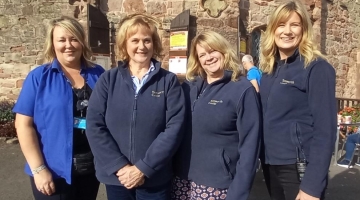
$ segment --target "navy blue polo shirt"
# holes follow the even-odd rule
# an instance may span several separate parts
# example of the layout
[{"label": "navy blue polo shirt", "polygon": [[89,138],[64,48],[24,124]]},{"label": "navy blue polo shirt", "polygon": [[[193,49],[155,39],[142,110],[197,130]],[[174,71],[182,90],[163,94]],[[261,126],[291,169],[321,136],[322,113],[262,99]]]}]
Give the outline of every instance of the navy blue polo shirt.
[{"label": "navy blue polo shirt", "polygon": [[[13,112],[32,117],[34,121],[34,127],[37,133],[39,142],[40,149],[43,154],[45,164],[52,173],[53,178],[64,178],[68,184],[71,184],[71,175],[73,147],[73,97],[71,85],[62,70],[59,62],[56,58],[52,63],[45,64],[36,68],[29,73],[25,80],[19,97],[13,109]],[[97,80],[104,70],[101,66],[96,65],[93,67],[88,67],[82,66],[81,73],[89,86],[93,89]],[[27,163],[24,170],[27,174],[32,175],[31,171]]]}]

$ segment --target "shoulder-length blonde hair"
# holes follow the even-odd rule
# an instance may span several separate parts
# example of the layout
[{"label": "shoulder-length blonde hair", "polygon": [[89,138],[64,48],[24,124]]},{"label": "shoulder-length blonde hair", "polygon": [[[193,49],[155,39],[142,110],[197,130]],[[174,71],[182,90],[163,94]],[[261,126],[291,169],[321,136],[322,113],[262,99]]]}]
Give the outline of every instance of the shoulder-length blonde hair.
[{"label": "shoulder-length blonde hair", "polygon": [[127,39],[133,35],[136,34],[139,28],[143,28],[149,31],[151,35],[153,44],[153,58],[158,58],[162,57],[162,52],[163,50],[161,40],[158,34],[157,29],[158,23],[156,19],[148,15],[142,14],[133,14],[124,18],[120,24],[120,27],[117,33],[116,40],[116,55],[118,60],[129,61],[129,56],[127,52],[126,45]]},{"label": "shoulder-length blonde hair", "polygon": [[48,26],[44,47],[44,54],[45,62],[48,63],[53,61],[56,57],[56,56],[53,43],[53,34],[54,28],[58,26],[59,27],[63,28],[69,32],[69,33],[75,37],[82,46],[82,55],[81,59],[82,63],[84,63],[86,67],[90,67],[94,66],[94,64],[91,60],[92,52],[87,42],[86,41],[86,37],[85,32],[82,26],[78,21],[73,18],[65,16],[61,17],[50,21],[50,22]]},{"label": "shoulder-length blonde hair", "polygon": [[224,69],[227,70],[233,71],[231,80],[236,81],[241,74],[240,67],[240,62],[237,56],[236,52],[230,44],[224,37],[217,33],[213,31],[204,31],[196,36],[191,43],[190,49],[190,53],[186,75],[186,79],[189,81],[193,81],[197,75],[203,78],[207,76],[199,61],[198,56],[196,49],[196,46],[199,45],[206,49],[214,50],[220,52],[224,57]]},{"label": "shoulder-length blonde hair", "polygon": [[314,60],[319,57],[325,58],[317,48],[316,44],[314,42],[314,37],[312,25],[309,15],[306,9],[302,3],[298,1],[290,1],[279,6],[273,13],[270,17],[268,25],[265,32],[262,35],[260,43],[260,69],[265,73],[272,73],[274,69],[274,65],[276,56],[278,49],[275,43],[275,32],[280,23],[289,18],[292,13],[297,13],[301,20],[302,33],[302,37],[298,49],[300,54],[304,59],[304,69]]}]

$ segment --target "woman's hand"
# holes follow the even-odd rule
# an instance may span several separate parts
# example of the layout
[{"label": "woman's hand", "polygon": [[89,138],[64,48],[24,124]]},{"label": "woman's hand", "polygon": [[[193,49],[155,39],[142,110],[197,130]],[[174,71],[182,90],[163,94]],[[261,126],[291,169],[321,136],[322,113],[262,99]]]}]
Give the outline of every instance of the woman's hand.
[{"label": "woman's hand", "polygon": [[42,193],[49,196],[55,193],[55,185],[53,181],[52,176],[49,170],[47,169],[45,169],[43,170],[37,174],[34,175],[34,181],[37,189]]},{"label": "woman's hand", "polygon": [[301,190],[300,190],[295,200],[321,200],[318,198],[314,197],[310,195],[309,195]]}]

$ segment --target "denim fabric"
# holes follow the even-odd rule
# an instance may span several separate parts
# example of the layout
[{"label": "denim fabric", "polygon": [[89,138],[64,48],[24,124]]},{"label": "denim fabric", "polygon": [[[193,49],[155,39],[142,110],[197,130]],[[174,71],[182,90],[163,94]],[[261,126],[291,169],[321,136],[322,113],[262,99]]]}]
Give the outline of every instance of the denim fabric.
[{"label": "denim fabric", "polygon": [[353,135],[349,135],[346,141],[345,148],[346,152],[345,157],[345,159],[350,161],[352,156],[352,154],[354,150],[356,145],[355,144],[355,143],[359,143],[360,141],[360,134],[351,134]]}]

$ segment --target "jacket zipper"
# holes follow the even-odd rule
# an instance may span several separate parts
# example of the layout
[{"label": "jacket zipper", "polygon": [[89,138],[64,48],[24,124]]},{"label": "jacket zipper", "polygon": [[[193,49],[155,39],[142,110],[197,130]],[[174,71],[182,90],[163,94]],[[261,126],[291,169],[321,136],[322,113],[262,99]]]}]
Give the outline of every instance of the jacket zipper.
[{"label": "jacket zipper", "polygon": [[152,74],[154,75],[149,75],[147,80],[142,86],[136,95],[136,91],[134,88],[133,84],[134,84],[132,80],[130,82],[126,81],[125,81],[128,85],[129,87],[133,89],[135,95],[133,107],[131,116],[131,120],[130,137],[130,162],[133,163],[135,162],[135,141],[134,130],[136,126],[137,106],[137,102],[138,96],[141,92],[143,90],[144,86],[148,84],[149,81],[157,74]]},{"label": "jacket zipper", "polygon": [[133,134],[136,123],[136,117],[137,103],[137,99],[138,95],[136,93],[134,100],[132,115],[131,125],[130,134],[130,162],[132,162],[132,164],[135,160],[134,149],[135,149],[134,146],[135,146],[134,139],[135,141]]},{"label": "jacket zipper", "polygon": [[303,156],[305,161],[307,160],[306,157],[303,147],[302,140],[300,136],[299,137],[300,132],[298,128],[298,124],[296,124],[296,137],[297,137],[300,148],[299,150],[300,152]]},{"label": "jacket zipper", "polygon": [[204,90],[200,93],[194,101],[193,103],[192,110],[193,111],[194,111],[195,105],[195,104],[197,101],[204,93],[207,89],[209,85],[207,86],[206,86]]},{"label": "jacket zipper", "polygon": [[[137,100],[139,95],[143,88],[146,83],[140,88],[140,89],[137,94],[135,94],[133,106],[132,113],[131,125],[130,134],[130,161],[132,164],[135,160],[135,141],[134,130],[136,126],[137,108]],[[134,93],[136,93],[135,89],[133,87]]]},{"label": "jacket zipper", "polygon": [[135,160],[135,138],[133,134],[134,134],[134,130],[136,126],[137,108],[137,104],[138,94],[140,94],[144,87],[144,86],[148,84],[148,83],[152,78],[155,74],[153,75],[148,77],[147,81],[144,83],[140,89],[136,95],[136,93],[135,89],[133,87],[133,82],[129,83],[135,94],[133,106],[131,123],[130,136],[130,161],[132,164]]}]

